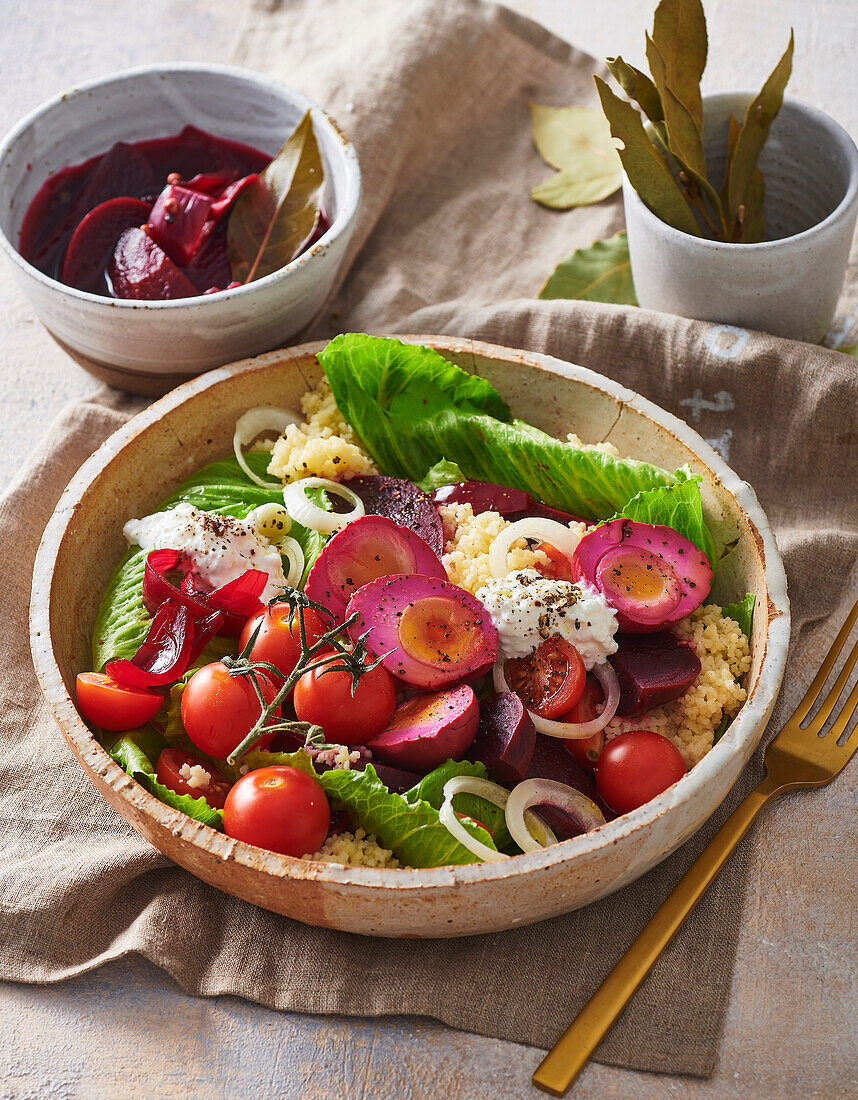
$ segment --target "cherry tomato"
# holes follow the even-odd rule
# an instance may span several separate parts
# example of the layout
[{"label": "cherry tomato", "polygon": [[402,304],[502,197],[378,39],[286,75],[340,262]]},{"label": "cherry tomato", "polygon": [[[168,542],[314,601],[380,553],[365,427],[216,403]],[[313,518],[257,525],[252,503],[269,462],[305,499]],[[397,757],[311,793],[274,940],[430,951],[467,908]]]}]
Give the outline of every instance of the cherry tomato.
[{"label": "cherry tomato", "polygon": [[325,736],[329,742],[350,745],[363,744],[386,728],[392,717],[396,701],[396,695],[393,679],[384,667],[380,665],[361,676],[357,687],[352,695],[352,679],[349,673],[316,666],[304,673],[295,685],[294,706],[298,720],[314,723],[324,728]]},{"label": "cherry tomato", "polygon": [[597,789],[606,803],[619,814],[627,813],[641,806],[661,793],[686,774],[685,764],[679,751],[669,739],[652,731],[639,730],[624,733],[608,742],[599,757],[595,773]]},{"label": "cherry tomato", "polygon": [[[158,782],[179,794],[187,794],[194,798],[203,797],[211,807],[222,809],[231,786],[229,780],[204,760],[190,753],[168,747],[161,752],[156,766],[156,778]],[[184,766],[190,769],[196,766],[202,767],[211,777],[205,786],[190,786],[190,776],[181,775]]]},{"label": "cherry tomato", "polygon": [[[239,644],[240,651],[244,650],[255,630],[259,627],[259,633],[250,653],[251,660],[268,662],[276,666],[286,678],[293,671],[300,657],[300,630],[297,613],[291,627],[289,623],[290,606],[286,603],[279,603],[248,619],[241,633]],[[305,632],[308,646],[319,640],[329,627],[321,615],[312,609],[304,609]]]},{"label": "cherry tomato", "polygon": [[549,578],[566,581],[573,581],[573,576],[571,562],[569,558],[552,544],[545,542],[539,542],[534,547],[534,551],[540,551],[548,557],[549,561],[548,565],[539,567],[539,571],[545,576]]},{"label": "cherry tomato", "polygon": [[271,766],[252,771],[238,780],[227,795],[223,815],[225,833],[230,837],[296,858],[317,851],[325,841],[330,823],[330,808],[322,787],[313,777],[298,769],[286,766]]},{"label": "cherry tomato", "polygon": [[[200,669],[191,678],[182,694],[181,709],[182,722],[189,737],[198,748],[209,755],[224,760],[241,742],[259,718],[262,709],[251,682],[243,676],[231,677],[223,663],[215,662]],[[265,702],[271,702],[278,690],[265,675],[257,673],[258,680]],[[259,741],[257,747],[264,747],[271,741],[272,734]]]},{"label": "cherry tomato", "polygon": [[[600,712],[596,706],[604,702],[604,692],[599,682],[592,673],[588,673],[583,693],[579,701],[559,720],[568,723],[581,724],[591,721],[597,717]],[[581,767],[593,771],[605,741],[604,729],[586,738],[565,738],[562,743]]]},{"label": "cherry tomato", "polygon": [[79,709],[86,720],[107,731],[121,731],[133,729],[151,720],[163,704],[163,695],[146,690],[121,685],[105,674],[87,672],[78,675],[76,681],[76,693]]},{"label": "cherry tomato", "polygon": [[509,688],[520,696],[527,709],[546,719],[558,718],[576,704],[583,693],[586,675],[582,660],[576,649],[562,638],[554,636],[544,640],[535,651],[526,657],[508,659],[504,665],[504,673]]}]

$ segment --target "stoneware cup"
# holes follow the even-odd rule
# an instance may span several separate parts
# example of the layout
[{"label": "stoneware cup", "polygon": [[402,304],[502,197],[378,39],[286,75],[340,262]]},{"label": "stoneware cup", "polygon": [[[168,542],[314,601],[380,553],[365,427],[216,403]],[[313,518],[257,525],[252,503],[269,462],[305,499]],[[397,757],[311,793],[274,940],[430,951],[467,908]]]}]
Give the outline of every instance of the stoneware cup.
[{"label": "stoneware cup", "polygon": [[[12,262],[17,279],[46,328],[85,368],[117,386],[137,393],[158,394],[206,369],[281,345],[311,321],[331,291],[351,236],[360,199],[361,181],[356,151],[337,125],[321,108],[299,92],[266,77],[242,69],[206,64],[169,64],[133,69],[83,84],[47,102],[19,122],[0,143],[0,246]],[[217,294],[169,301],[135,301],[110,299],[74,289],[46,276],[25,261],[16,248],[26,207],[50,173],[108,150],[118,140],[129,142],[174,134],[189,123],[220,136],[249,144],[273,155],[309,109],[326,171],[325,206],[332,225],[321,239],[284,268],[248,285]]]},{"label": "stoneware cup", "polygon": [[[858,207],[858,151],[847,132],[823,112],[794,100],[785,100],[759,158],[766,185],[764,206],[768,240],[755,244],[734,244],[693,237],[664,223],[646,206],[624,176],[623,190],[632,273],[639,303],[643,307],[697,319],[715,321],[761,330],[783,337],[817,343],[825,336],[842,288]],[[746,92],[708,96],[704,102],[704,144],[710,176],[719,187],[724,173],[728,119],[731,113],[741,120],[754,95]]]}]

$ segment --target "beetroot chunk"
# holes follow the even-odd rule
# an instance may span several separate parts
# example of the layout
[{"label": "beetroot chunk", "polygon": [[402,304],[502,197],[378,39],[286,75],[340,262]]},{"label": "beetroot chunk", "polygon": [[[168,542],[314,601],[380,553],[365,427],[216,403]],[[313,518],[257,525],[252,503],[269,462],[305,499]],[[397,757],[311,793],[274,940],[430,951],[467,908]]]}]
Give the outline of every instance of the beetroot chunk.
[{"label": "beetroot chunk", "polygon": [[576,548],[573,564],[574,579],[583,579],[603,593],[608,603],[616,610],[620,630],[637,633],[654,632],[683,618],[699,606],[710,592],[713,571],[706,555],[686,538],[667,526],[647,524],[620,518],[598,526],[586,534]]},{"label": "beetroot chunk", "polygon": [[209,219],[213,208],[212,199],[207,195],[182,186],[169,184],[159,195],[152,209],[149,219],[151,237],[179,267],[186,267],[198,251],[213,228],[213,222]]},{"label": "beetroot chunk", "polygon": [[359,496],[364,505],[366,513],[385,516],[402,527],[410,528],[423,539],[439,558],[443,551],[443,532],[440,516],[430,498],[417,486],[408,480],[383,476],[370,475],[349,480],[343,483]]},{"label": "beetroot chunk", "polygon": [[672,633],[665,631],[651,634],[617,634],[618,651],[608,657],[620,683],[620,701],[617,711],[618,716],[626,718],[634,717],[680,697],[697,678],[701,670],[701,662],[691,646],[681,641]]},{"label": "beetroot chunk", "polygon": [[151,206],[136,198],[114,198],[98,205],[83,218],[72,235],[66,251],[60,277],[62,282],[79,290],[102,294],[106,293],[105,273],[119,238],[125,230],[141,226],[148,221]]},{"label": "beetroot chunk", "polygon": [[519,696],[512,692],[503,692],[489,697],[480,703],[479,724],[477,735],[469,754],[470,759],[484,763],[492,779],[502,784],[514,785],[524,780],[533,756],[536,740],[536,730]]},{"label": "beetroot chunk", "polygon": [[394,575],[372,580],[354,593],[346,610],[346,618],[357,615],[348,629],[354,641],[365,636],[368,649],[398,679],[415,687],[435,689],[480,676],[494,665],[497,656],[498,634],[487,610],[472,594],[446,580],[422,575]]},{"label": "beetroot chunk", "polygon": [[108,270],[114,296],[125,299],[158,300],[176,299],[197,296],[197,289],[154,241],[140,229],[129,229],[121,234]]},{"label": "beetroot chunk", "polygon": [[[607,821],[616,816],[599,796],[593,778],[579,766],[560,739],[550,737],[537,732],[533,756],[525,775],[526,779],[541,778],[557,780],[581,792],[598,805]],[[580,825],[569,815],[555,807],[546,805],[535,808],[537,812],[555,832],[560,841],[582,834]]]},{"label": "beetroot chunk", "polygon": [[474,516],[488,511],[494,511],[504,516],[524,511],[531,505],[531,497],[526,491],[474,480],[469,480],[464,482],[442,486],[432,494],[432,500],[436,505],[471,504]]},{"label": "beetroot chunk", "polygon": [[446,580],[446,570],[437,556],[415,532],[381,515],[366,515],[349,524],[334,535],[326,545],[310,570],[304,592],[311,599],[324,605],[342,622],[345,617],[346,605],[353,594],[364,585],[380,577],[398,574],[419,574]]},{"label": "beetroot chunk", "polygon": [[374,756],[394,766],[414,769],[427,773],[448,759],[460,760],[471,746],[475,736],[479,720],[479,709],[473,690],[466,684],[448,691],[414,696],[397,708],[387,729],[369,741],[368,745]]}]

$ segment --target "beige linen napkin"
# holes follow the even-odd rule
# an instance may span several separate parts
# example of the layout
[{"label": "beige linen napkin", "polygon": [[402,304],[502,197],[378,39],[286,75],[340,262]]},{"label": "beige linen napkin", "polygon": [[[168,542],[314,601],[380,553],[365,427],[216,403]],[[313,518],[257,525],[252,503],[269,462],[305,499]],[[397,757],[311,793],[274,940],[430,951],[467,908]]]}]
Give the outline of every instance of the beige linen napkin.
[{"label": "beige linen napkin", "polygon": [[[846,356],[749,332],[618,307],[532,300],[545,273],[573,248],[621,227],[617,200],[560,216],[530,203],[526,192],[546,171],[530,148],[527,101],[592,103],[591,60],[504,9],[467,2],[336,0],[282,4],[259,1],[253,9],[237,60],[287,79],[324,102],[349,130],[361,155],[366,197],[343,286],[314,334],[361,328],[476,336],[582,363],[633,387],[692,423],[754,487],[775,526],[790,578],[795,642],[784,705],[792,706],[832,629],[826,621],[855,592],[858,555],[858,369]],[[63,743],[39,693],[24,642],[32,565],[39,537],[65,484],[87,455],[143,402],[106,389],[64,411],[0,505],[0,544],[7,624],[0,641],[0,839],[0,979],[53,982],[133,951],[148,958],[196,995],[231,993],[282,1009],[362,1015],[409,1013],[432,1016],[459,1028],[546,1047],[557,1038],[740,797],[761,777],[758,756],[714,818],[678,852],[641,880],[587,909],[528,928],[456,941],[382,941],[310,928],[221,894],[170,863],[137,835],[95,792]],[[599,1061],[646,1070],[707,1075],[713,1068],[729,990],[750,838],[733,858],[597,1053]]]}]

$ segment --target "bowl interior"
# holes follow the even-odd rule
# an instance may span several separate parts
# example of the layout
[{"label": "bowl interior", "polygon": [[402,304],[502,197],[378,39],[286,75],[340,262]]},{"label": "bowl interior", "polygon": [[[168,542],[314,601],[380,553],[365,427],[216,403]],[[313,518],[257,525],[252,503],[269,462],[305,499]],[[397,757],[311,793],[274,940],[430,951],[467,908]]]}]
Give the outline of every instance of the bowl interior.
[{"label": "bowl interior", "polygon": [[[518,416],[557,436],[575,430],[585,441],[610,440],[624,453],[672,469],[688,462],[701,475],[704,507],[718,543],[732,548],[721,563],[713,597],[724,603],[752,590],[756,597],[748,703],[720,742],[678,785],[640,809],[591,834],[502,863],[408,872],[316,865],[235,843],[166,807],[129,780],[101,749],[75,711],[70,691],[76,674],[91,667],[90,635],[101,593],[124,550],[122,527],[127,518],[148,513],[198,467],[230,453],[234,419],[253,405],[280,405],[298,411],[302,395],[320,376],[315,344],[271,353],[196,378],[141,414],[113,437],[79,470],[46,530],[34,576],[31,621],[35,667],[64,735],[102,794],[153,843],[173,859],[215,885],[275,911],[326,926],[381,935],[462,935],[509,927],[565,912],[601,897],[642,874],[694,832],[724,797],[759,739],[782,675],[789,626],[782,567],[764,517],[750,493],[693,431],[629,391],[588,371],[540,356],[449,338],[413,337],[494,384]],[[768,586],[766,553],[775,588]],[[733,494],[741,495],[756,524]]]},{"label": "bowl interior", "polygon": [[65,166],[76,164],[108,150],[116,141],[131,142],[175,134],[189,123],[222,137],[248,144],[274,156],[307,109],[312,108],[314,125],[326,171],[325,202],[332,225],[343,212],[352,189],[342,154],[342,136],[328,117],[300,93],[256,74],[226,67],[188,65],[131,71],[72,90],[34,112],[10,133],[0,155],[0,229],[15,248],[26,208],[47,177]]}]

